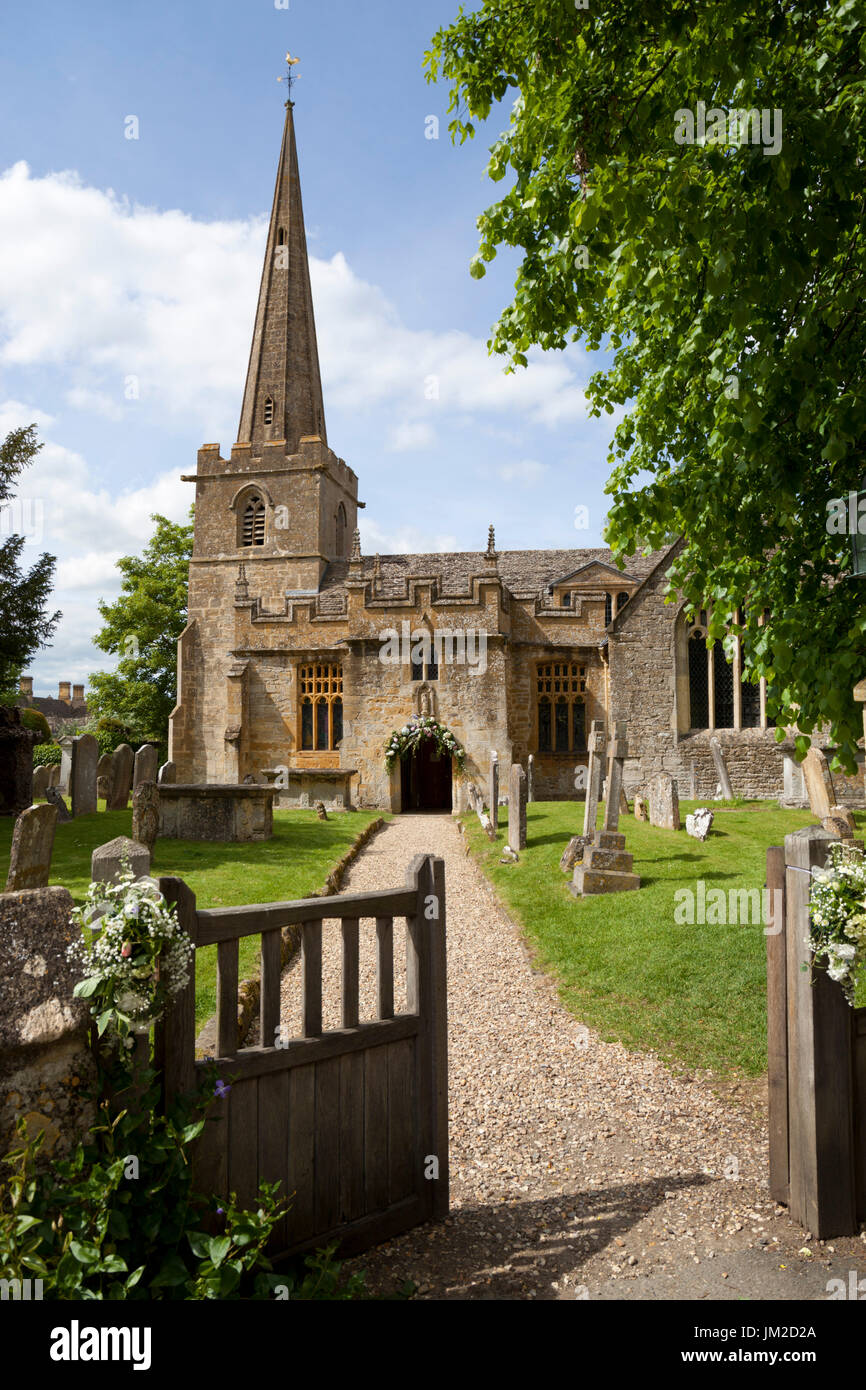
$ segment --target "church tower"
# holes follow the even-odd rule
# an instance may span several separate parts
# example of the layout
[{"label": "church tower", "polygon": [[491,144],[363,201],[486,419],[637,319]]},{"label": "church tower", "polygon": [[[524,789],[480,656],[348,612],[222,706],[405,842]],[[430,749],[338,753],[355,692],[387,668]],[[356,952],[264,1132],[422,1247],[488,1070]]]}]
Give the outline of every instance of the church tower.
[{"label": "church tower", "polygon": [[237,440],[228,459],[221,458],[219,445],[206,445],[199,451],[193,565],[234,561],[233,583],[239,562],[244,562],[247,582],[267,608],[282,607],[286,596],[316,593],[330,562],[348,561],[352,535],[357,523],[357,477],[328,447],[294,127],[293,103],[288,101]]}]

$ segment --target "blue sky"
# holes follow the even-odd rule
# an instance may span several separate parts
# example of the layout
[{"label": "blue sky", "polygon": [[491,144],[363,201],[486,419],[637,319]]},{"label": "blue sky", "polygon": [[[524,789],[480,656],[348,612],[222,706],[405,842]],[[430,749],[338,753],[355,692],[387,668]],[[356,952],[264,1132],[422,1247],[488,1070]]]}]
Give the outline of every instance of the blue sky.
[{"label": "blue sky", "polygon": [[[475,218],[502,190],[484,177],[487,149],[508,119],[507,106],[466,146],[453,147],[447,135],[447,88],[425,83],[421,58],[434,31],[456,14],[456,0],[382,0],[363,6],[349,0],[208,0],[128,5],[48,1],[7,14],[0,68],[0,432],[35,419],[45,449],[22,483],[18,514],[31,557],[45,549],[58,557],[55,603],[65,613],[52,644],[31,665],[37,694],[55,693],[58,680],[80,681],[114,663],[90,642],[100,624],[97,603],[117,594],[116,558],[143,548],[154,510],[182,520],[192,491],[179,475],[193,471],[199,444],[218,440],[227,453],[236,432],[282,125],[284,87],[277,83],[287,48],[301,57],[295,115],[330,444],[359,474],[364,550],[484,549],[490,521],[502,549],[600,545],[611,420],[588,420],[582,389],[593,367],[580,348],[545,356],[512,377],[485,353],[490,327],[510,297],[516,260],[501,256],[478,282],[467,271],[476,247]],[[589,529],[574,529],[577,506],[589,508]],[[425,138],[429,115],[440,118],[439,140]],[[138,120],[138,140],[124,136],[130,115]],[[428,378],[438,378],[439,399],[428,399]]]}]

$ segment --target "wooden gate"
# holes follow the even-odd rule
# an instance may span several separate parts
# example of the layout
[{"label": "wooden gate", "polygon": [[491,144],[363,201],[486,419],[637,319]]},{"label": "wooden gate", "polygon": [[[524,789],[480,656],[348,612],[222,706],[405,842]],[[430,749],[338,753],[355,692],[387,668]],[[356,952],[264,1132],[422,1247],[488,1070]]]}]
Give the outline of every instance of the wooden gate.
[{"label": "wooden gate", "polygon": [[[197,910],[193,893],[180,878],[160,878],[160,888],[197,948],[217,944],[217,1067],[229,1093],[216,1101],[194,1156],[195,1185],[204,1193],[236,1193],[240,1205],[254,1205],[259,1182],[281,1180],[280,1194],[292,1197],[291,1210],[276,1228],[269,1252],[274,1259],[339,1240],[341,1254],[354,1254],[426,1220],[446,1216],[449,1206],[447,1102],[446,933],[444,861],[423,855],[412,860],[405,888],[215,910]],[[168,1097],[194,1089],[207,1062],[194,1060],[195,971],[157,1033],[156,1055]],[[258,1046],[237,1046],[238,942],[249,934],[261,936],[260,1036]],[[285,1042],[280,1038],[280,931],[301,924],[303,995],[301,1035]],[[342,1028],[326,1031],[322,1027],[322,921],[342,937]],[[359,1022],[359,922],[363,917],[376,919],[377,1019]],[[406,918],[406,1013],[394,1013],[393,918]]]},{"label": "wooden gate", "polygon": [[866,1216],[866,1009],[852,1009],[825,970],[813,970],[808,942],[811,869],[825,865],[828,847],[836,837],[814,825],[786,837],[785,846],[767,850],[767,888],[776,891],[777,910],[767,935],[768,1062],[770,1192],[777,1201],[789,1207],[791,1216],[820,1239],[857,1233]]}]

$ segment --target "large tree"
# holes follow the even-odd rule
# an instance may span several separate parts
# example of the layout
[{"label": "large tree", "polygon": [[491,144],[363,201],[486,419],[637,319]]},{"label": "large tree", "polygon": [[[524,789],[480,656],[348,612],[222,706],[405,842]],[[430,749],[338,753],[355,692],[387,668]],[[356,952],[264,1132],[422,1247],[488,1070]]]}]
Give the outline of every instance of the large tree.
[{"label": "large tree", "polygon": [[488,0],[436,35],[426,59],[428,78],[451,80],[452,139],[466,139],[501,99],[515,99],[508,127],[492,147],[488,175],[510,183],[500,200],[479,217],[480,250],[470,269],[478,277],[501,245],[523,251],[513,299],[494,327],[490,348],[525,366],[528,347],[562,348],[573,340],[613,354],[588,386],[594,413],[628,407],[611,443],[607,539],[621,559],[675,529],[686,541],[671,571],[671,590],[684,592],[692,609],[712,602],[711,640],[730,625],[743,637],[745,671],[770,683],[770,714],[807,734],[826,721],[849,770],[861,729],[851,687],[866,674],[866,581],[850,578],[849,537],[828,529],[828,504],[861,484],[866,436],[866,234],[866,0],[723,0],[645,5],[616,0],[580,7],[571,0]]},{"label": "large tree", "polygon": [[97,715],[119,719],[144,740],[165,741],[168,719],[176,701],[176,642],[186,623],[188,572],[194,527],[177,524],[157,514],[150,517],[157,527],[140,557],[122,557],[117,563],[123,577],[120,596],[112,603],[100,602],[99,609],[105,625],[93,641],[103,650],[120,656],[115,671],[92,674],[88,696],[88,709]]},{"label": "large tree", "polygon": [[20,561],[26,538],[26,525],[17,517],[14,503],[17,480],[24,469],[30,465],[42,446],[37,442],[35,424],[11,431],[0,446],[0,697],[9,698],[14,694],[18,677],[24,672],[36,651],[47,644],[61,616],[60,612],[48,613],[47,604],[53,585],[55,558],[44,552],[29,570],[22,570]]}]

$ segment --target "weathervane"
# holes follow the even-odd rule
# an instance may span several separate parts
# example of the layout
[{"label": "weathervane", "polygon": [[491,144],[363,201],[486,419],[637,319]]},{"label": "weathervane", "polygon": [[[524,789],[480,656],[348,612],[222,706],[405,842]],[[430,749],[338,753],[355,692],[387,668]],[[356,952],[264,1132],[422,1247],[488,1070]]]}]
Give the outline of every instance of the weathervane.
[{"label": "weathervane", "polygon": [[299,63],[300,59],[286,52],[287,75],[276,78],[278,82],[285,82],[287,85],[287,105],[292,102],[291,94],[294,81],[298,80],[299,75],[297,75],[293,72],[293,68]]}]

